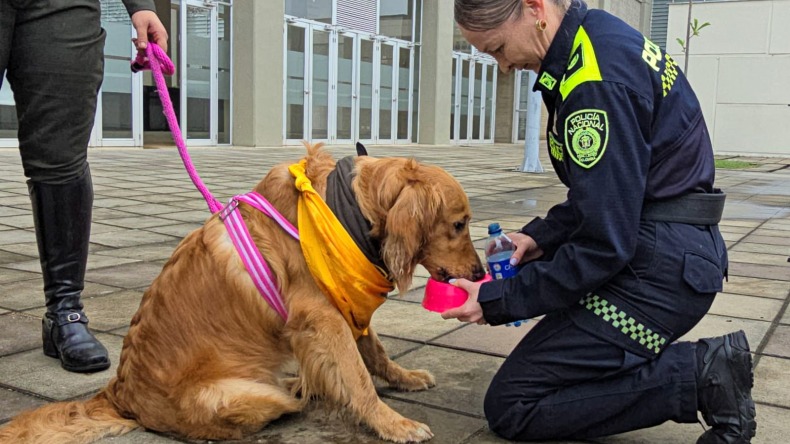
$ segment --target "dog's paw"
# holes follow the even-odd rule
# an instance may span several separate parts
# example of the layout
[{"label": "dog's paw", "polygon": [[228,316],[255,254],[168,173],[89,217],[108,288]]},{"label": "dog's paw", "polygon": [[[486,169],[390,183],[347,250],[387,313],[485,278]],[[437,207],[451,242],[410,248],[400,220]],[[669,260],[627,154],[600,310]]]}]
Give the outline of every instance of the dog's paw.
[{"label": "dog's paw", "polygon": [[429,372],[425,370],[407,370],[402,373],[399,378],[390,382],[390,386],[401,391],[419,391],[428,389],[436,385],[435,377]]},{"label": "dog's paw", "polygon": [[401,417],[400,419],[389,424],[386,430],[380,430],[378,433],[382,439],[399,443],[408,443],[421,442],[429,440],[434,436],[429,427],[424,424],[407,418]]}]

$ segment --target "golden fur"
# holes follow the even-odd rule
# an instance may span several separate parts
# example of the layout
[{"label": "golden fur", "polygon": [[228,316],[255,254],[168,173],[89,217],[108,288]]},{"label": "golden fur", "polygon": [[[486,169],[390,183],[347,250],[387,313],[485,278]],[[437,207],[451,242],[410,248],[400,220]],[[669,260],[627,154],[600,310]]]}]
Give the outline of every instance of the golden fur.
[{"label": "golden fur", "polygon": [[[243,203],[239,208],[255,242],[277,279],[288,311],[287,323],[261,298],[231,242],[222,221],[213,215],[203,226],[185,237],[145,294],[125,338],[116,377],[91,400],[53,404],[19,415],[0,431],[1,443],[87,443],[105,436],[122,434],[139,427],[200,439],[235,439],[256,431],[281,415],[300,411],[311,397],[320,397],[371,428],[383,439],[399,442],[420,442],[433,437],[428,426],[401,416],[378,398],[370,375],[382,378],[395,388],[408,391],[424,390],[435,385],[434,377],[425,370],[407,370],[390,360],[372,328],[356,342],[345,320],[314,283],[297,242],[265,215]],[[470,203],[458,182],[440,168],[421,164],[412,159],[359,157],[355,159],[356,178],[352,185],[363,214],[372,224],[371,235],[382,242],[382,255],[401,293],[409,287],[416,264],[423,264],[435,279],[459,277],[478,279],[484,272],[469,235]],[[286,164],[275,166],[255,188],[296,226],[298,194]],[[323,197],[327,178],[336,163],[325,150],[307,145],[307,175]],[[300,369],[297,378],[283,379],[282,366],[295,359]]]}]

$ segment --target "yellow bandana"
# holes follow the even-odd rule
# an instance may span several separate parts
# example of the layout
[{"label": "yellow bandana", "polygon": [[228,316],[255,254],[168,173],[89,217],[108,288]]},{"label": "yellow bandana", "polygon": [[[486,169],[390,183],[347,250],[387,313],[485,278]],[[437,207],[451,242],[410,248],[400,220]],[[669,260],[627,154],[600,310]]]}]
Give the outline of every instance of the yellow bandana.
[{"label": "yellow bandana", "polygon": [[295,186],[301,193],[298,204],[298,225],[301,248],[313,277],[323,292],[337,308],[346,320],[356,339],[366,334],[373,313],[386,299],[386,294],[394,289],[392,282],[386,278],[383,272],[368,260],[321,197],[315,190],[305,172],[306,160],[302,159],[299,163],[290,165],[289,171],[295,178]]}]

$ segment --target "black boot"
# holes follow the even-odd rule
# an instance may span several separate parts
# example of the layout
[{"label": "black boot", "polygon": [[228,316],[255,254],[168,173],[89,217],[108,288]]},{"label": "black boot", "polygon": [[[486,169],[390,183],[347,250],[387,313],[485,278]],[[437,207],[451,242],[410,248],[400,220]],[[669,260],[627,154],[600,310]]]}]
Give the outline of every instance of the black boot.
[{"label": "black boot", "polygon": [[700,340],[697,344],[697,382],[698,406],[706,422],[711,428],[701,435],[696,444],[749,444],[756,432],[755,407],[751,394],[753,383],[752,361],[747,339],[743,330],[720,337]]},{"label": "black boot", "polygon": [[85,173],[78,179],[64,184],[50,184],[28,181],[29,194],[31,199],[45,292],[47,312],[42,321],[43,350],[47,356],[59,358],[64,369],[75,372],[92,372],[107,369],[110,363],[107,350],[94,336],[87,327],[88,320],[84,313],[80,298],[84,285],[84,278],[88,253],[93,192],[90,170],[86,167]]}]

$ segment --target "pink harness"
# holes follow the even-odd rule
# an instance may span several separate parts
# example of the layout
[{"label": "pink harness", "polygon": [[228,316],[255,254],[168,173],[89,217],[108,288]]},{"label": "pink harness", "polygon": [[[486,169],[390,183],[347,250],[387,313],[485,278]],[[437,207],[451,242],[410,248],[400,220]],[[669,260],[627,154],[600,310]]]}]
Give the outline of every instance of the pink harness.
[{"label": "pink harness", "polygon": [[232,197],[227,205],[223,207],[221,203],[215,199],[203,183],[196,171],[189,156],[179,126],[163,75],[174,75],[175,67],[165,52],[155,43],[149,42],[147,46],[147,58],[139,54],[130,67],[134,73],[146,69],[151,69],[163,107],[163,112],[180,155],[191,180],[204,197],[212,214],[219,212],[219,217],[224,223],[232,241],[256,287],[267,302],[283,319],[287,321],[287,310],[278,289],[273,275],[255,244],[240,213],[236,210],[240,202],[246,203],[262,212],[274,220],[289,234],[299,240],[298,230],[286,219],[261,195],[255,191]]}]

